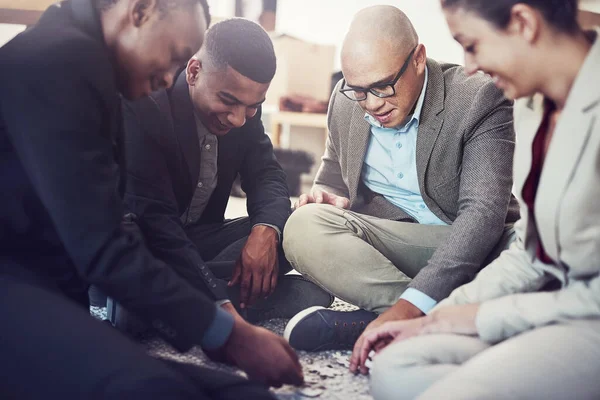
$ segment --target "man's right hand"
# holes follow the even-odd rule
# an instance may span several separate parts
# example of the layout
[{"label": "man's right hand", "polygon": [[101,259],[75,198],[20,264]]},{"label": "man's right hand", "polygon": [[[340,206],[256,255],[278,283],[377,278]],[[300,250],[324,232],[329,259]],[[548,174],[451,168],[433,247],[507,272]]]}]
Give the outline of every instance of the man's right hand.
[{"label": "man's right hand", "polygon": [[279,387],[284,384],[290,384],[299,386],[304,383],[302,368],[295,352],[287,342],[282,338],[263,328],[252,326],[237,315],[235,319],[234,326],[229,338],[223,347],[215,352],[209,353],[210,358],[221,360],[234,365],[246,372],[249,379],[265,383],[270,386]]},{"label": "man's right hand", "polygon": [[350,202],[348,198],[329,193],[320,189],[314,189],[308,194],[302,194],[299,199],[294,208],[296,209],[310,203],[329,204],[341,208],[346,209],[350,206]]}]

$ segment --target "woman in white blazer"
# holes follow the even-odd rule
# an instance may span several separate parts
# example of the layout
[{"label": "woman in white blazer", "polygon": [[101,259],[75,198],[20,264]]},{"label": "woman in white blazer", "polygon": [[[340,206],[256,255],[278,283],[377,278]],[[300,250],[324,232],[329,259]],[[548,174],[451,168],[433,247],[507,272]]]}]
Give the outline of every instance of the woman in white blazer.
[{"label": "woman in white blazer", "polygon": [[515,193],[521,205],[521,220],[516,224],[518,240],[494,262],[484,269],[474,281],[457,289],[428,315],[420,319],[388,323],[370,332],[351,358],[351,370],[366,373],[371,358],[371,391],[376,399],[600,399],[600,42],[597,31],[585,32],[577,25],[577,0],[441,0],[451,33],[465,50],[465,64],[469,73],[480,71],[490,74],[508,98],[516,99],[515,120],[517,136],[514,175]]}]

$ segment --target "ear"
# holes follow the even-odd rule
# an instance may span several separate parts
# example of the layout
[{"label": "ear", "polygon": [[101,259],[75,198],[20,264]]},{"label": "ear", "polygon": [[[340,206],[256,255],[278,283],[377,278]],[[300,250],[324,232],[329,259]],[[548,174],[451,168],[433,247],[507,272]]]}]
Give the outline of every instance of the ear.
[{"label": "ear", "polygon": [[419,44],[416,49],[413,56],[413,61],[417,70],[418,74],[424,73],[425,68],[426,66],[427,58],[426,49],[424,45],[423,44]]},{"label": "ear", "polygon": [[527,42],[532,43],[538,39],[543,21],[543,17],[539,11],[523,3],[518,3],[513,6],[511,10],[511,17],[506,30],[509,34],[518,35],[525,39]]},{"label": "ear", "polygon": [[189,86],[195,86],[197,80],[200,72],[202,69],[202,63],[198,58],[194,56],[188,62],[186,69],[186,80]]},{"label": "ear", "polygon": [[153,13],[158,11],[157,4],[158,0],[131,0],[129,6],[128,11],[130,20],[132,21],[132,25],[136,27],[140,27],[149,20]]}]

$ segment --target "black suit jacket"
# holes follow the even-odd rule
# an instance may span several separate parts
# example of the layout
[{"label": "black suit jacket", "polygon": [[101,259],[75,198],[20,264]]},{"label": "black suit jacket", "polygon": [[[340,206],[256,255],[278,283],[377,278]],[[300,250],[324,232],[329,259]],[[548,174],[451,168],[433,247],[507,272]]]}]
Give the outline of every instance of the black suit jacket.
[{"label": "black suit jacket", "polygon": [[[199,179],[201,152],[193,108],[184,71],[180,74],[171,90],[161,90],[142,100],[124,104],[128,181],[125,199],[127,208],[137,216],[151,252],[188,278],[191,271],[205,265],[197,249],[185,233],[180,217],[189,207]],[[262,223],[277,226],[281,232],[290,213],[290,203],[285,174],[275,158],[271,141],[266,135],[258,112],[256,116],[248,120],[243,127],[231,130],[227,135],[218,137],[218,183],[200,219],[199,224],[219,223],[224,221],[224,215],[233,183],[239,173],[243,189],[247,195],[247,208],[252,224]]]},{"label": "black suit jacket", "polygon": [[122,131],[121,107],[111,55],[104,43],[99,16],[91,0],[70,0],[48,8],[36,25],[22,33],[0,49],[0,219],[0,273],[28,273],[40,277],[70,297],[86,304],[87,288],[92,283],[153,324],[177,348],[184,350],[199,342],[215,315],[215,304],[161,262],[152,257],[143,244],[139,231],[125,229],[121,223],[124,210],[118,189],[119,169],[115,159]]}]

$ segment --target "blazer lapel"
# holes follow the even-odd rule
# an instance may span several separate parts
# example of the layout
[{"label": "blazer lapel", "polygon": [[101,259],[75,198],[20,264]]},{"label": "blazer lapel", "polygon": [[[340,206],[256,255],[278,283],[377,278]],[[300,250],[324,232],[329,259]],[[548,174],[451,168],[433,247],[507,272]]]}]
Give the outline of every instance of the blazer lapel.
[{"label": "blazer lapel", "polygon": [[441,114],[444,109],[445,88],[442,70],[438,63],[429,59],[427,61],[428,75],[428,85],[426,89],[425,97],[418,130],[416,150],[417,173],[422,194],[426,195],[425,184],[425,178],[427,169],[433,149],[442,128],[443,118]]},{"label": "blazer lapel", "polygon": [[364,119],[365,111],[357,104],[353,107],[352,112],[348,142],[348,163],[347,167],[348,179],[348,186],[350,198],[356,198],[358,194],[358,189],[361,178],[361,174],[364,160],[367,151],[370,135],[370,124]]},{"label": "blazer lapel", "polygon": [[174,134],[189,170],[191,180],[190,184],[195,187],[200,171],[200,148],[193,106],[190,98],[188,85],[186,81],[185,72],[181,72],[171,92],[171,114],[173,118],[173,124]]},{"label": "blazer lapel", "polygon": [[557,123],[544,164],[536,198],[535,209],[540,236],[549,255],[557,260],[559,255],[557,222],[559,207],[573,175],[576,171],[581,155],[592,132],[593,125],[600,122],[596,121],[594,113],[589,112],[600,105],[600,82],[597,78],[597,73],[600,69],[600,41],[596,40],[574,83],[569,95],[564,109]]},{"label": "blazer lapel", "polygon": [[514,161],[513,183],[516,190],[516,197],[522,200],[521,192],[531,169],[532,163],[532,147],[535,136],[541,124],[544,112],[544,99],[542,95],[537,94],[532,97],[516,101],[514,107],[514,119],[517,143]]}]

